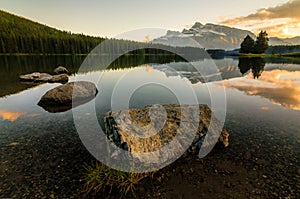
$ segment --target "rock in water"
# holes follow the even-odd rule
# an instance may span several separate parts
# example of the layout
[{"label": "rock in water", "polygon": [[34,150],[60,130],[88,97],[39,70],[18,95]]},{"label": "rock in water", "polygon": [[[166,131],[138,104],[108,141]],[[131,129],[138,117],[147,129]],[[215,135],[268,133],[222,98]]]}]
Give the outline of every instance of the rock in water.
[{"label": "rock in water", "polygon": [[57,83],[55,82],[63,83],[67,83],[69,79],[67,74],[61,74],[57,75],[53,75],[48,81],[50,83]]},{"label": "rock in water", "polygon": [[35,72],[33,73],[24,75],[20,75],[19,78],[21,81],[30,82],[48,82],[52,77],[52,76],[46,73],[43,73]]},{"label": "rock in water", "polygon": [[[186,146],[190,146],[185,153],[191,153],[198,152],[201,146],[205,147],[209,144],[213,144],[212,147],[217,141],[220,146],[227,147],[229,144],[228,140],[229,134],[222,126],[216,118],[207,105],[178,105],[170,104],[168,105],[154,105],[139,109],[133,109],[108,112],[104,118],[106,137],[117,146],[125,150],[133,152],[140,161],[143,161],[143,156],[139,156],[140,153],[150,153],[158,150],[175,139],[177,148],[179,150]],[[172,153],[178,153],[175,151],[160,153],[157,157],[157,163],[164,156],[172,157]],[[212,126],[219,127],[220,133],[210,128],[210,137],[204,142],[206,136],[211,123],[213,120]],[[184,132],[182,137],[177,137],[178,132]]]},{"label": "rock in water", "polygon": [[74,107],[78,106],[87,102],[93,99],[97,95],[98,91],[95,85],[96,84],[94,84],[90,82],[80,81],[78,82],[71,82],[57,87],[51,90],[50,90],[44,94],[38,103],[38,105],[42,107],[46,110],[50,112],[61,112],[66,111]]},{"label": "rock in water", "polygon": [[41,83],[47,83],[45,82],[54,83],[67,83],[68,81],[68,75],[66,74],[53,75],[53,76],[49,74],[45,73],[34,72],[34,73],[24,75],[20,75],[19,78],[22,81],[26,82]]},{"label": "rock in water", "polygon": [[54,73],[59,74],[67,74],[69,72],[65,67],[61,66],[57,67],[55,70],[54,68]]}]

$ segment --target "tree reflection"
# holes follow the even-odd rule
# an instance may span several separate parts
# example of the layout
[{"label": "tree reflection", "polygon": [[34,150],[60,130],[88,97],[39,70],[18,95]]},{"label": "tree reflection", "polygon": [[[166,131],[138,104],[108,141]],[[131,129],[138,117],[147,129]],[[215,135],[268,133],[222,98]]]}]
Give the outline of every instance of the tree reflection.
[{"label": "tree reflection", "polygon": [[243,75],[249,71],[251,69],[253,76],[254,79],[259,78],[264,70],[264,67],[266,63],[263,58],[259,57],[252,58],[248,58],[240,57],[238,66],[240,70],[240,71]]}]

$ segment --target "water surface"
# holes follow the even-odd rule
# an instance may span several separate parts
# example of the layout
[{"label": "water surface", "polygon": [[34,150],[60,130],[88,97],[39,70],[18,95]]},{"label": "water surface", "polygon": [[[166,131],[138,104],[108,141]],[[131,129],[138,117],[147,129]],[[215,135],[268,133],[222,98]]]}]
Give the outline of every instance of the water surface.
[{"label": "water surface", "polygon": [[[95,104],[98,120],[102,124],[104,114],[112,108],[111,97],[114,89],[121,81],[122,89],[118,95],[126,94],[126,89],[136,85],[139,79],[150,79],[154,83],[138,87],[129,100],[129,107],[142,107],[152,104],[163,104],[178,103],[176,96],[169,88],[173,87],[179,88],[180,92],[184,96],[187,87],[192,87],[198,99],[199,103],[211,105],[209,92],[214,92],[222,96],[222,85],[226,88],[227,112],[225,126],[230,134],[230,147],[231,159],[243,162],[249,170],[255,169],[270,174],[275,171],[271,165],[282,165],[280,172],[273,180],[278,182],[284,187],[288,188],[290,181],[296,179],[299,174],[300,110],[300,61],[296,59],[265,59],[259,58],[245,59],[227,58],[213,60],[219,72],[203,77],[193,68],[191,64],[171,58],[157,58],[123,57],[116,61],[107,69],[103,70],[93,67],[86,71],[78,72],[80,66],[85,57],[81,56],[0,56],[0,128],[1,168],[5,172],[2,187],[5,193],[14,193],[17,189],[25,191],[29,187],[17,188],[7,182],[24,184],[24,179],[20,177],[25,175],[29,168],[34,168],[35,173],[43,173],[49,158],[61,148],[66,152],[56,156],[62,159],[70,159],[71,150],[75,142],[80,142],[73,123],[72,110],[59,113],[50,113],[36,105],[44,93],[61,84],[37,84],[23,83],[18,80],[19,75],[37,71],[52,73],[53,69],[60,65],[66,66],[70,71],[70,81],[79,80],[95,81],[100,92],[93,101],[75,108],[84,110],[91,103]],[[127,104],[121,96],[113,101],[114,106],[121,109]],[[194,61],[193,65],[202,66],[201,70],[210,71],[210,68],[205,68],[207,60]],[[42,174],[52,180],[55,169]],[[32,167],[29,162],[42,161],[39,168]],[[81,117],[88,119],[91,113],[86,110]],[[215,75],[221,75],[223,81],[216,81]],[[170,87],[168,88],[160,85],[154,82],[161,82]],[[14,167],[23,168],[17,172],[12,171]],[[12,150],[18,146],[27,150]],[[29,151],[28,144],[36,151]],[[297,180],[292,182],[293,186],[297,186]],[[208,91],[208,84],[214,91]],[[69,182],[67,178],[59,181]],[[9,178],[5,177],[9,174],[14,177]],[[76,171],[67,175],[75,175]],[[2,195],[10,197],[14,194]],[[52,185],[58,182],[57,178]],[[104,67],[99,62],[100,68]],[[80,153],[76,153],[81,158]]]}]

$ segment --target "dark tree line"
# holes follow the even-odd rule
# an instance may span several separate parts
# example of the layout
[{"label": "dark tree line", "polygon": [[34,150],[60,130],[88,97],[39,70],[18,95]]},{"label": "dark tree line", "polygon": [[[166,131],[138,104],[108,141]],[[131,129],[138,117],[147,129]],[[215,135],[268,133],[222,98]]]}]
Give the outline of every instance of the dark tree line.
[{"label": "dark tree line", "polygon": [[291,53],[300,52],[300,45],[293,45],[289,46],[285,45],[281,45],[279,46],[270,46],[266,52],[268,54],[280,54]]},{"label": "dark tree line", "polygon": [[261,54],[265,52],[268,48],[269,47],[268,42],[269,41],[267,32],[265,31],[261,31],[257,37],[255,42],[248,34],[245,38],[241,44],[240,54],[241,53],[250,53]]},{"label": "dark tree line", "polygon": [[0,10],[0,53],[46,53],[58,54],[73,53],[86,53],[93,49],[95,46],[104,40],[104,38],[86,36],[82,34],[73,34],[69,32],[65,31],[61,31],[17,16],[8,13]]}]

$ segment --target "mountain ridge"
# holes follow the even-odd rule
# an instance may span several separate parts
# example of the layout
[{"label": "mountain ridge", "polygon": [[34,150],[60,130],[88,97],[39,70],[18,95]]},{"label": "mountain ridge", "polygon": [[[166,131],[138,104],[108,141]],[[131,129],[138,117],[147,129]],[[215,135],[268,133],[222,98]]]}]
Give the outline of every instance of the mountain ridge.
[{"label": "mountain ridge", "polygon": [[[250,31],[228,26],[215,24],[211,23],[206,23],[204,26],[201,22],[197,22],[189,29],[184,29],[180,32],[181,31],[173,31],[169,30],[166,35],[155,39],[151,42],[162,44],[174,46],[191,46],[200,45],[207,49],[221,49],[230,50],[234,49],[239,48],[242,42],[247,35],[251,36],[254,40],[256,38],[255,34]],[[290,38],[284,38],[270,37],[269,45],[300,45],[300,36]],[[199,43],[197,45],[195,42]]]}]

